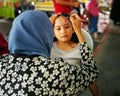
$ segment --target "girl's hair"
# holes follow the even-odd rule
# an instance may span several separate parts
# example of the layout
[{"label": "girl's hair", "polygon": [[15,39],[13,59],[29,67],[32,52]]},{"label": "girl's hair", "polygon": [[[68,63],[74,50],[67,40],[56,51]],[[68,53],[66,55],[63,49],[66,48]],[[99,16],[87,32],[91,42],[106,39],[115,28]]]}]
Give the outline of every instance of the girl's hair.
[{"label": "girl's hair", "polygon": [[[78,38],[75,32],[72,34],[71,41],[72,41],[76,43],[78,43],[78,41],[79,43]],[[70,18],[69,20],[70,17],[71,16],[65,13],[61,13],[57,15],[57,18],[61,16],[62,16],[66,17],[69,21],[70,23]],[[57,41],[57,39],[58,38],[54,37],[54,41]]]}]

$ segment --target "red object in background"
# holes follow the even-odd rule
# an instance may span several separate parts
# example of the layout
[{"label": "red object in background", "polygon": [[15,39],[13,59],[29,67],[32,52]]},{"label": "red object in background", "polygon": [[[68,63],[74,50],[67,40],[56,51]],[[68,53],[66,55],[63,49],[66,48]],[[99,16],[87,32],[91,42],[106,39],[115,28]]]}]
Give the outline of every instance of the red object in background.
[{"label": "red object in background", "polygon": [[9,54],[8,45],[8,44],[2,33],[0,31],[0,56],[4,54]]},{"label": "red object in background", "polygon": [[84,14],[79,17],[84,21],[82,21],[82,25],[81,26],[84,30],[89,31],[88,28],[89,21],[87,16]]},{"label": "red object in background", "polygon": [[3,7],[4,6],[4,2],[2,1],[0,1],[0,7]]}]

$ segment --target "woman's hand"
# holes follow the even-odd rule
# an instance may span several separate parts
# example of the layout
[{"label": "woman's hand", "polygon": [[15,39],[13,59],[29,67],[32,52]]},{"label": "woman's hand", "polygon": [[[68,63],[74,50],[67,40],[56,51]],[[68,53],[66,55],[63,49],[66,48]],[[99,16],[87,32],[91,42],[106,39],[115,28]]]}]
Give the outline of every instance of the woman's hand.
[{"label": "woman's hand", "polygon": [[86,42],[85,41],[85,40],[81,30],[81,21],[83,21],[79,16],[79,15],[75,13],[70,16],[70,20],[72,24],[74,30],[77,36],[80,43]]},{"label": "woman's hand", "polygon": [[73,28],[75,31],[76,32],[81,31],[81,19],[78,14],[75,13],[70,16],[70,20],[72,24]]}]

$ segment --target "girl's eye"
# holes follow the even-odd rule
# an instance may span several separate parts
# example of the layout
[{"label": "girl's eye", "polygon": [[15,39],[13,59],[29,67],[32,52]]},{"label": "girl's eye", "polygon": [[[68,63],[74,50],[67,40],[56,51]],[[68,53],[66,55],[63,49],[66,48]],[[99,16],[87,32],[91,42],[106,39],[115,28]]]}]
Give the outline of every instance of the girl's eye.
[{"label": "girl's eye", "polygon": [[69,25],[65,25],[64,28],[69,28]]},{"label": "girl's eye", "polygon": [[60,30],[60,28],[56,28],[56,30]]},{"label": "girl's eye", "polygon": [[65,26],[65,28],[69,28],[69,26]]}]

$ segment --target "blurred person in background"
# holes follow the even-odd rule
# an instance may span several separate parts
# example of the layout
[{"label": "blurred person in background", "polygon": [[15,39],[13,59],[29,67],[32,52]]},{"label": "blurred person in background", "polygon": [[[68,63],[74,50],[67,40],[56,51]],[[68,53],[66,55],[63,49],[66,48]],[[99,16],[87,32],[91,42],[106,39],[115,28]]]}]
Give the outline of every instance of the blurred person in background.
[{"label": "blurred person in background", "polygon": [[[72,7],[71,15],[73,13],[77,13],[80,17],[81,15],[81,9],[80,11],[81,7],[81,2],[79,6],[80,7]],[[77,0],[71,0],[69,1],[75,2],[79,1]]]},{"label": "blurred person in background", "polygon": [[34,10],[35,8],[34,4],[30,1],[24,0],[22,0],[18,3],[14,3],[14,7],[15,17],[16,17],[22,13],[23,12],[29,10]]},{"label": "blurred person in background", "polygon": [[55,14],[59,13],[63,13],[62,12],[67,14],[71,14],[72,9],[75,8],[79,8],[80,6],[80,2],[79,2],[76,0],[53,0],[54,8],[54,12]]},{"label": "blurred person in background", "polygon": [[104,13],[102,14],[107,14],[100,9],[98,0],[89,0],[86,4],[86,6],[85,4],[86,9],[89,19],[89,28],[88,26],[90,34],[92,35],[95,41],[100,42],[100,40],[98,38],[98,24],[99,16],[99,12]]},{"label": "blurred person in background", "polygon": [[116,25],[119,25],[120,27],[120,0],[113,0],[111,9],[110,14],[110,19],[114,21],[112,22]]}]

